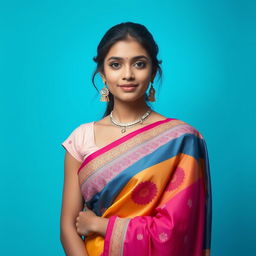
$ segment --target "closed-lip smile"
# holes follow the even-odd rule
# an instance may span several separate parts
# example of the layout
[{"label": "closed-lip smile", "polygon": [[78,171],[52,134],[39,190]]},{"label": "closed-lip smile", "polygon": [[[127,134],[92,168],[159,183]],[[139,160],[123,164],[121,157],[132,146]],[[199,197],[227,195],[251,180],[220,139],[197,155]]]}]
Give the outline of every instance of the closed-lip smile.
[{"label": "closed-lip smile", "polygon": [[119,85],[119,87],[135,87],[139,85],[137,84],[121,84],[123,85]]}]

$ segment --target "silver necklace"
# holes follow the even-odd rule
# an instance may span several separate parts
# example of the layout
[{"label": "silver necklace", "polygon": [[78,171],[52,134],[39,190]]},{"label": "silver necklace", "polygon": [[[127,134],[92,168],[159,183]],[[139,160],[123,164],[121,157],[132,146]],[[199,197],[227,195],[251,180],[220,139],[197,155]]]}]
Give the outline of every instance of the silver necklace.
[{"label": "silver necklace", "polygon": [[121,132],[122,133],[126,132],[126,128],[134,125],[140,123],[142,124],[143,122],[150,114],[152,112],[150,108],[143,116],[136,120],[132,122],[127,123],[123,123],[119,122],[113,118],[113,111],[111,111],[110,115],[110,119],[113,124],[119,127],[122,127]]}]

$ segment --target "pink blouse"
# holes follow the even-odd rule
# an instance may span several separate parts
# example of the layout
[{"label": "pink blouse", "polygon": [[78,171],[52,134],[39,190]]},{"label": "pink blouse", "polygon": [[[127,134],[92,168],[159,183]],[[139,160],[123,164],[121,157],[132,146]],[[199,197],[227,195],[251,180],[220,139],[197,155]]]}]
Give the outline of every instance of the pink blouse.
[{"label": "pink blouse", "polygon": [[83,162],[86,157],[100,148],[95,145],[94,130],[94,121],[92,122],[86,123],[79,126],[71,132],[71,133],[67,138],[61,145],[76,159],[81,162]]}]

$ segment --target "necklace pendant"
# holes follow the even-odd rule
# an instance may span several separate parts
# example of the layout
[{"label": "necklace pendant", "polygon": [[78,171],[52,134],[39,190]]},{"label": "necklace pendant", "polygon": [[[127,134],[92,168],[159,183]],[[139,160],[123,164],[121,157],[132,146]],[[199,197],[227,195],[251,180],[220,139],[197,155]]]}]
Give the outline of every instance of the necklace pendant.
[{"label": "necklace pendant", "polygon": [[139,117],[139,119],[132,122],[126,123],[121,123],[117,121],[113,118],[113,109],[111,112],[109,116],[112,123],[117,126],[121,127],[121,133],[125,133],[126,131],[126,127],[129,127],[135,125],[139,123],[142,125],[144,120],[149,116],[151,112],[152,112],[150,108],[149,109],[140,119]]}]

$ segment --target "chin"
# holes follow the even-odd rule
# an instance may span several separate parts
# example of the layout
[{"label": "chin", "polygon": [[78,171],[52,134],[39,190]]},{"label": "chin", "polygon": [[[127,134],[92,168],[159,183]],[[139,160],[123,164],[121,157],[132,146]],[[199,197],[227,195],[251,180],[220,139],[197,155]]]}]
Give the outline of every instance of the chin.
[{"label": "chin", "polygon": [[128,95],[119,97],[114,97],[118,100],[124,102],[134,102],[140,100],[145,99],[144,96],[145,95],[133,95],[132,94]]}]

